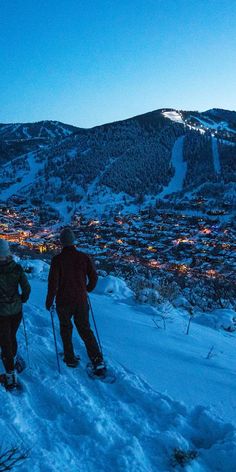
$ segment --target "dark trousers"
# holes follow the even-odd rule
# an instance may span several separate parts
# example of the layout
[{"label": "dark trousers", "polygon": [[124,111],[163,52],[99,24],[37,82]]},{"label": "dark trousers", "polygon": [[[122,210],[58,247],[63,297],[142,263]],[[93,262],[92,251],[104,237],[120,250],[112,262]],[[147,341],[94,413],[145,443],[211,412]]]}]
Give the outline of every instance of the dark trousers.
[{"label": "dark trousers", "polygon": [[6,371],[7,372],[14,370],[14,358],[17,352],[17,342],[16,335],[22,319],[22,313],[18,313],[20,314],[9,316],[0,316],[0,339],[1,355],[2,361]]},{"label": "dark trousers", "polygon": [[73,359],[74,355],[74,351],[72,341],[72,337],[73,325],[71,320],[73,319],[75,325],[79,334],[85,345],[89,357],[92,361],[97,355],[101,356],[97,341],[92,330],[90,326],[89,319],[89,306],[78,307],[75,305],[73,306],[63,307],[57,306],[57,311],[60,323],[60,332],[63,344],[64,352],[64,356],[66,360]]}]

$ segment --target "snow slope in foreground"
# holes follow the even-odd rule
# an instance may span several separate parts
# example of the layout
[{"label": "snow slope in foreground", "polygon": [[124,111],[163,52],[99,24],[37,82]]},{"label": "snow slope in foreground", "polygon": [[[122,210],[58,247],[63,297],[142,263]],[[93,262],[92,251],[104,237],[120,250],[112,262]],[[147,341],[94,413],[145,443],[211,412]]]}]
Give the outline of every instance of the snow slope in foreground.
[{"label": "snow slope in foreground", "polygon": [[[62,365],[62,374],[59,378],[56,370],[55,355],[49,314],[43,308],[46,286],[44,280],[32,279],[33,294],[25,310],[25,315],[30,346],[31,368],[24,372],[21,377],[25,392],[18,397],[0,390],[0,433],[13,443],[21,440],[26,447],[32,448],[30,459],[17,470],[40,472],[58,471],[69,472],[139,472],[172,471],[171,460],[174,448],[196,451],[199,456],[184,469],[189,472],[233,472],[236,462],[236,436],[234,427],[215,416],[209,407],[197,406],[198,394],[194,380],[196,372],[204,366],[215,373],[215,384],[205,380],[205,389],[209,388],[209,403],[220,400],[214,390],[218,383],[217,368],[222,374],[221,382],[225,383],[226,393],[221,399],[227,403],[228,385],[230,377],[227,368],[228,358],[222,366],[218,361],[204,361],[199,355],[203,346],[208,347],[210,329],[194,326],[190,337],[184,336],[174,321],[165,331],[155,329],[148,312],[152,308],[136,306],[131,299],[119,300],[107,295],[95,294],[91,297],[106,355],[117,374],[117,382],[111,386],[88,379],[84,369],[87,359],[84,349],[76,336],[75,347],[82,357],[82,365],[73,371]],[[187,389],[190,393],[191,407],[155,390],[150,383],[162,392],[165,381],[165,369],[169,373],[170,365],[173,371],[170,379],[170,390],[181,395]],[[24,344],[23,332],[19,332],[20,347]],[[188,344],[189,352],[183,355]],[[226,340],[222,336],[222,348]],[[197,352],[197,340],[201,350]],[[176,378],[181,372],[181,379]],[[149,383],[144,379],[148,377]]]}]

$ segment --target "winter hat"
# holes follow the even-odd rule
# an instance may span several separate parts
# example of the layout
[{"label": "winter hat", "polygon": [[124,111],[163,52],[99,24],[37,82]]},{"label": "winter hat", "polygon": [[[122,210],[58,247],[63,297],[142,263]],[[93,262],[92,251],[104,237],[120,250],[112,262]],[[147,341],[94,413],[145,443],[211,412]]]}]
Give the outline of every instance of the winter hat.
[{"label": "winter hat", "polygon": [[0,239],[0,257],[5,258],[9,256],[10,254],[10,250],[8,241],[4,239]]},{"label": "winter hat", "polygon": [[60,234],[60,241],[63,247],[70,246],[74,245],[76,241],[76,239],[74,233],[71,228],[67,227],[62,230]]}]

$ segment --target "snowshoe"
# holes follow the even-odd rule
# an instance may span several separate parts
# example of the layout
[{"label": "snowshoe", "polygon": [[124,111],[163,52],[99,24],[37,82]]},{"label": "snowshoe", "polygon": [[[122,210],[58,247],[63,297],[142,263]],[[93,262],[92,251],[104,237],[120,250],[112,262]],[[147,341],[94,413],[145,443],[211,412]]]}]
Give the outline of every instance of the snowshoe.
[{"label": "snowshoe", "polygon": [[104,377],[106,374],[106,366],[104,361],[102,357],[102,356],[98,355],[100,356],[95,357],[92,361],[93,371],[94,375],[100,377]]},{"label": "snowshoe", "polygon": [[63,361],[67,366],[71,368],[75,368],[79,365],[80,359],[81,358],[77,355],[76,355],[72,358],[68,359],[64,357],[63,356]]},{"label": "snowshoe", "polygon": [[22,390],[22,388],[21,384],[17,381],[16,374],[15,372],[9,372],[11,373],[1,374],[0,375],[0,385],[1,385],[6,389],[4,390],[12,392],[18,390]]},{"label": "snowshoe", "polygon": [[91,362],[87,364],[86,369],[86,370],[88,377],[94,380],[98,379],[104,383],[108,383],[111,384],[115,382],[116,381],[116,377],[115,373],[105,365],[104,360],[103,362],[104,366],[106,366],[102,368],[97,370]]}]

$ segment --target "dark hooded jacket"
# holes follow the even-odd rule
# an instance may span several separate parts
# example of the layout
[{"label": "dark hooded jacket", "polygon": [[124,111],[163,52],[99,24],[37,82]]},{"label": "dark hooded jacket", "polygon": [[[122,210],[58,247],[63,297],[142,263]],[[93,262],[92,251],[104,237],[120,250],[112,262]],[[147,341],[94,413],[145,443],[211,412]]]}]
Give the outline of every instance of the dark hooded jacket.
[{"label": "dark hooded jacket", "polygon": [[56,295],[56,305],[59,307],[67,307],[73,305],[75,305],[80,308],[87,305],[87,292],[91,292],[95,287],[98,279],[95,267],[92,261],[88,255],[82,252],[76,250],[75,246],[64,247],[61,253],[55,256],[52,260],[49,274],[48,285],[48,292],[46,302],[47,309],[50,309]]},{"label": "dark hooded jacket", "polygon": [[[10,316],[18,314],[22,311],[22,303],[24,303],[28,300],[31,290],[30,285],[21,265],[16,263],[10,256],[6,261],[0,261],[0,316]],[[20,286],[21,291],[18,290]]]}]

